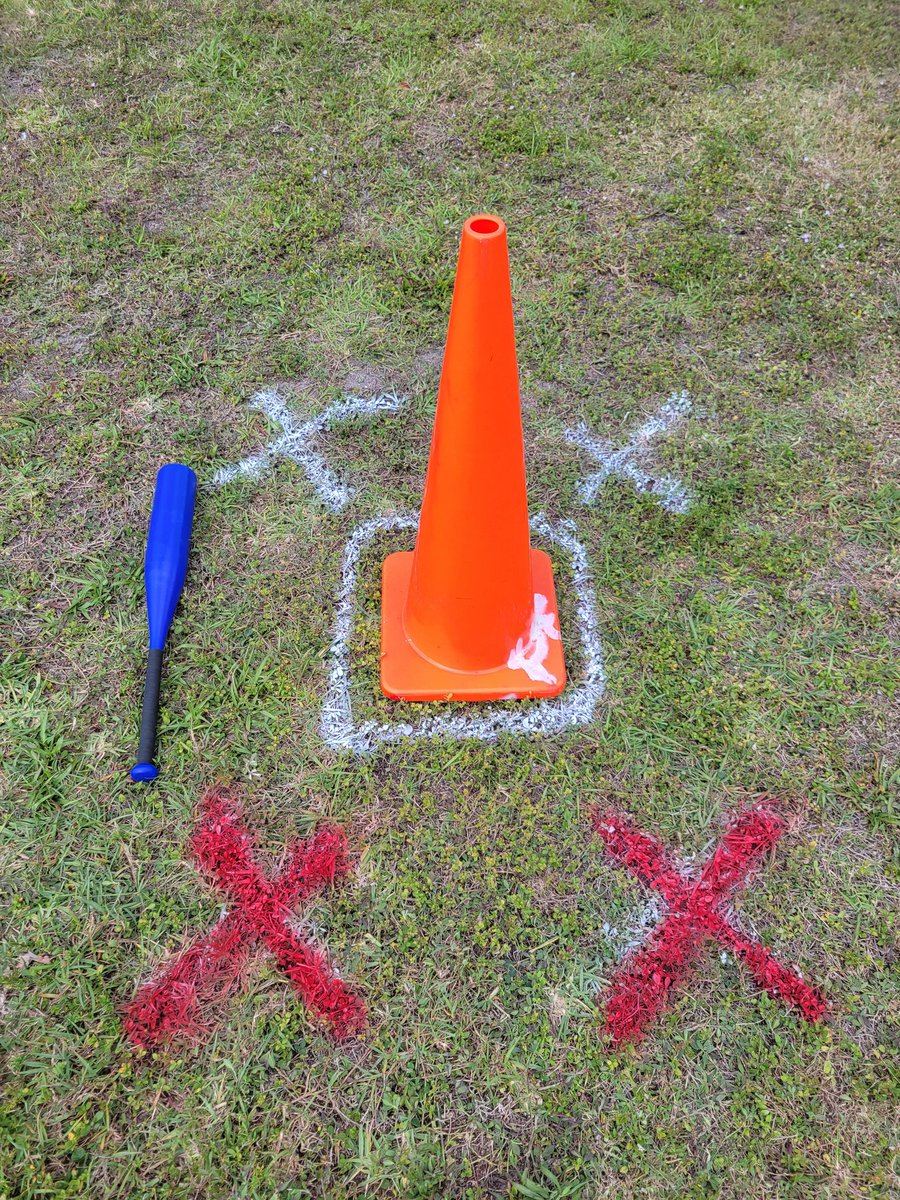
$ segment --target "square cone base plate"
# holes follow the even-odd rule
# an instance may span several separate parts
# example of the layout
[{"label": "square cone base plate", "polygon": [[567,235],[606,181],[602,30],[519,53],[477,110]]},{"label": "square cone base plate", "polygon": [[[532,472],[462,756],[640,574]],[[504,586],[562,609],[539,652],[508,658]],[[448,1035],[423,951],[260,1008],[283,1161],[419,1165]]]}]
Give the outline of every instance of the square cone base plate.
[{"label": "square cone base plate", "polygon": [[[553,683],[530,679],[524,669],[503,667],[489,672],[471,674],[441,667],[422,657],[406,636],[402,619],[408,593],[413,560],[413,552],[400,552],[388,556],[383,563],[382,587],[381,689],[388,698],[412,701],[487,701],[503,699],[546,698],[558,695],[565,687],[566,677],[561,640],[550,640],[548,656],[543,665],[549,675],[554,677]],[[548,555],[542,551],[531,549],[534,592],[548,599],[548,611],[554,614],[559,629],[558,613],[551,563]]]}]

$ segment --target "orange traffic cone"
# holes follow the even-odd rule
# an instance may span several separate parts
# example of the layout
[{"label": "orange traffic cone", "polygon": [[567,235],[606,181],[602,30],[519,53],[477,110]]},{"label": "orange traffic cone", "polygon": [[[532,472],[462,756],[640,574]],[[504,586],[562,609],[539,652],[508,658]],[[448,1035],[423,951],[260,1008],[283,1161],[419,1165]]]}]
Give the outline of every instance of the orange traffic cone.
[{"label": "orange traffic cone", "polygon": [[389,555],[383,564],[381,686],[387,697],[410,700],[480,700],[554,696],[565,687],[565,672],[551,564],[547,554],[530,548],[524,454],[505,223],[494,216],[472,217],[464,223],[416,551]]}]

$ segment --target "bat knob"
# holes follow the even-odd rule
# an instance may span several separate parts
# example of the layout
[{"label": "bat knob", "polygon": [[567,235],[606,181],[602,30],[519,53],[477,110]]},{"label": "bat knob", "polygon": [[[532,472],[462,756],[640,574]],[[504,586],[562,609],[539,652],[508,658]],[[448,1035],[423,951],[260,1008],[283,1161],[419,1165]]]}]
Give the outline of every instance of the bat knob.
[{"label": "bat knob", "polygon": [[130,772],[130,778],[136,782],[141,782],[150,781],[156,778],[159,773],[159,769],[151,762],[143,762],[135,765]]}]

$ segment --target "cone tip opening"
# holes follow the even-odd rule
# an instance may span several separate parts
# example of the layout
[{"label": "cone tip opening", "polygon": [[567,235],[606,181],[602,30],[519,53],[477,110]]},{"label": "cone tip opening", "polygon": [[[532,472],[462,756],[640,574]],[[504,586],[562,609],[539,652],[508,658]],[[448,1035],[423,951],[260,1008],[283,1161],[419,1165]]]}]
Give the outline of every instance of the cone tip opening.
[{"label": "cone tip opening", "polygon": [[506,231],[505,223],[498,217],[487,214],[478,214],[467,219],[464,225],[465,232],[476,235],[479,239],[495,237],[504,235]]}]

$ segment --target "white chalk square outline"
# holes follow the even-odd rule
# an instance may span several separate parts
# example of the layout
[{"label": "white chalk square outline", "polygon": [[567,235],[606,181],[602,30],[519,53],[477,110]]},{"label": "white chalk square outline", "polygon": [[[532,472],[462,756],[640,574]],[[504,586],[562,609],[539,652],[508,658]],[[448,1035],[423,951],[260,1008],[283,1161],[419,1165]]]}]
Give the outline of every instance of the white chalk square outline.
[{"label": "white chalk square outline", "polygon": [[409,513],[374,518],[357,527],[344,548],[333,636],[328,655],[331,664],[320,720],[320,733],[328,746],[358,754],[372,752],[380,744],[395,744],[403,740],[440,737],[492,741],[502,733],[526,735],[558,733],[572,727],[590,723],[606,683],[593,586],[587,554],[570,519],[552,523],[543,512],[536,514],[529,523],[533,533],[563,549],[570,558],[576,602],[575,612],[584,658],[584,679],[574,688],[569,684],[558,698],[528,701],[524,707],[494,706],[467,714],[436,714],[413,723],[405,721],[379,723],[373,719],[355,725],[349,687],[351,675],[349,648],[355,608],[354,599],[358,581],[358,566],[362,550],[380,533],[398,529],[418,529],[418,516]]}]

